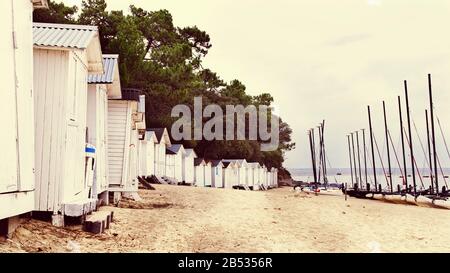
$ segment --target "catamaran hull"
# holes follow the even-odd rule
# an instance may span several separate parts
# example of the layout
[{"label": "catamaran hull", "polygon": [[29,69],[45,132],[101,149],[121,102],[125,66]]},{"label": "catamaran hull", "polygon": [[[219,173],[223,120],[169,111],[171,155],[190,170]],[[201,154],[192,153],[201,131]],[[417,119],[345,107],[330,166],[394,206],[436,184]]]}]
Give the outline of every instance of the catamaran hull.
[{"label": "catamaran hull", "polygon": [[416,199],[416,205],[420,206],[421,207],[434,207],[433,203],[433,199],[424,196],[419,195]]},{"label": "catamaran hull", "polygon": [[416,200],[416,199],[413,195],[407,194],[405,195],[406,199],[405,201],[409,204],[416,205],[417,205]]},{"label": "catamaran hull", "polygon": [[382,194],[373,194],[373,199],[378,200],[384,200],[384,195]]},{"label": "catamaran hull", "polygon": [[372,193],[368,193],[364,196],[369,199],[373,199],[374,194]]},{"label": "catamaran hull", "polygon": [[437,199],[433,200],[433,205],[439,208],[448,209],[450,209],[450,200],[446,200]]},{"label": "catamaran hull", "polygon": [[317,193],[320,195],[337,196],[342,196],[343,194],[341,190],[321,190]]},{"label": "catamaran hull", "polygon": [[324,190],[322,189],[318,191],[313,190],[309,189],[303,189],[303,192],[310,194],[320,195],[333,196],[342,196],[343,194],[341,190]]},{"label": "catamaran hull", "polygon": [[399,204],[404,204],[406,202],[406,198],[399,194],[388,194],[384,196],[385,200],[392,203]]}]

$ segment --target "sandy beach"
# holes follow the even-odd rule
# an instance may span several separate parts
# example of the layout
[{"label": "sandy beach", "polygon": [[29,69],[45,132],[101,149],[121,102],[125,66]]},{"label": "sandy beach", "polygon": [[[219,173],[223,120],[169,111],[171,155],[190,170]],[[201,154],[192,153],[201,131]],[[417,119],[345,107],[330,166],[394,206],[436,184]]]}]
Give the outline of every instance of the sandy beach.
[{"label": "sandy beach", "polygon": [[0,252],[450,252],[450,211],[412,206],[390,204],[377,201],[361,200],[350,198],[345,202],[344,197],[316,196],[298,193],[287,187],[263,192],[255,192],[217,189],[156,185],[156,191],[141,190],[140,195],[144,199],[140,202],[123,201],[116,207],[102,207],[114,211],[115,221],[106,233],[99,235],[94,235],[81,231],[80,227],[56,228],[45,222],[31,220],[21,225],[10,239],[0,239]]}]

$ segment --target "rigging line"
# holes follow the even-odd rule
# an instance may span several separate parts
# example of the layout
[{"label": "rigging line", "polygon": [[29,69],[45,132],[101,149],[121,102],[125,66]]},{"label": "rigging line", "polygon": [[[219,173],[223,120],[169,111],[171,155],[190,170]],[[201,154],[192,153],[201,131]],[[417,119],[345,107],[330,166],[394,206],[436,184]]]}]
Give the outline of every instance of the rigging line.
[{"label": "rigging line", "polygon": [[[368,160],[368,164],[369,166],[373,166],[372,161],[370,157],[370,156],[366,159]],[[373,187],[374,184],[372,178],[372,176],[370,175],[368,175],[369,181],[370,179],[370,183]],[[367,154],[369,154],[369,150],[367,146],[366,149]]]},{"label": "rigging line", "polygon": [[[433,175],[431,167],[429,161],[427,159],[427,155],[425,153],[424,146],[423,148],[422,142],[419,135],[418,134],[417,128],[414,121],[413,122],[414,126],[416,131],[416,133],[418,137],[425,155],[425,160],[428,164],[428,166],[430,170],[431,174],[430,176],[432,176]],[[441,173],[445,184],[448,189],[448,187],[447,182],[445,178],[439,158],[439,157],[436,153],[436,156],[439,167]]]},{"label": "rigging line", "polygon": [[321,178],[325,179],[324,178],[325,174],[324,175],[323,168],[323,155],[322,157],[323,150],[322,146],[323,140],[322,131],[321,133],[321,128],[319,128],[319,148],[318,146],[319,152],[319,157],[318,174],[318,182],[320,183]]},{"label": "rigging line", "polygon": [[401,164],[398,157],[394,144],[392,140],[392,139],[389,129],[388,131],[388,135],[393,149],[396,160],[398,164],[398,166],[402,176],[404,175],[404,173],[402,169]]},{"label": "rigging line", "polygon": [[[403,172],[401,176],[402,180],[402,186],[406,185],[407,173],[406,175],[407,170],[405,169],[403,169]],[[401,138],[399,138],[397,146],[397,150],[402,150],[402,143]],[[402,170],[401,168],[404,168],[402,167],[399,168]],[[403,157],[403,152],[402,155]]]},{"label": "rigging line", "polygon": [[419,142],[421,146],[422,150],[424,154],[425,161],[427,164],[430,170],[431,170],[431,167],[429,161],[427,160],[427,156],[428,157],[422,141],[417,129],[414,119],[413,121],[413,125],[415,129],[416,134],[419,140]]},{"label": "rigging line", "polygon": [[437,119],[441,134],[442,137],[445,145],[448,157],[450,158],[450,154],[448,146],[443,132],[439,117],[436,114]]},{"label": "rigging line", "polygon": [[389,183],[385,169],[381,156],[377,142],[375,137],[374,135],[374,140],[377,151],[381,164],[382,168],[387,184],[387,186],[390,186]]},{"label": "rigging line", "polygon": [[436,155],[437,159],[437,160],[439,167],[441,173],[445,184],[447,189],[448,189],[448,187],[446,179],[441,165],[439,157]]},{"label": "rigging line", "polygon": [[[333,169],[332,165],[328,157],[328,154],[325,154],[326,162],[327,160],[330,169]],[[333,175],[335,182],[338,183],[336,176],[337,175]],[[338,172],[340,172],[340,170],[338,167]]]},{"label": "rigging line", "polygon": [[[419,170],[417,163],[415,159],[415,157],[412,157],[414,164],[414,165],[416,168],[417,173],[422,186],[422,190],[423,189],[425,188],[423,182],[422,176],[420,172],[420,168]],[[408,137],[409,136],[405,135],[405,139],[407,140],[408,145],[410,145],[410,142]],[[403,126],[403,129],[405,133],[406,134],[406,130]]]},{"label": "rigging line", "polygon": [[318,168],[319,172],[318,181],[316,181],[320,183],[321,178],[322,164],[322,139],[321,130],[319,127],[319,164]]}]

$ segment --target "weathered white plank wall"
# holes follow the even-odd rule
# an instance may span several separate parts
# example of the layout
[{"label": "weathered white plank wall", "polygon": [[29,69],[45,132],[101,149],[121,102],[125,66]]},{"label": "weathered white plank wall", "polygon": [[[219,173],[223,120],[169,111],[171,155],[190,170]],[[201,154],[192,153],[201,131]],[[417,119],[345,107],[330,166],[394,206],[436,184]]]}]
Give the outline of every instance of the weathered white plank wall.
[{"label": "weathered white plank wall", "polygon": [[107,90],[105,85],[90,84],[88,90],[88,105],[87,114],[88,136],[88,142],[96,147],[96,181],[97,187],[96,192],[99,194],[107,190],[108,186],[107,157],[107,149],[106,145],[107,131],[108,107]]},{"label": "weathered white plank wall", "polygon": [[139,154],[139,176],[146,176],[148,175],[147,162],[147,147],[148,145],[152,145],[152,143],[148,144],[147,140],[140,140],[139,143],[139,150],[138,148]]},{"label": "weathered white plank wall", "polygon": [[36,169],[36,210],[60,212],[62,203],[86,197],[88,190],[84,179],[85,159],[84,151],[86,138],[87,88],[87,75],[86,56],[84,52],[80,51],[50,50],[35,48],[34,52],[35,126],[35,135],[36,147],[35,151]]},{"label": "weathered white plank wall", "polygon": [[212,186],[216,188],[223,188],[222,171],[223,173],[221,165],[213,167],[212,168],[212,173],[211,171],[212,181]]},{"label": "weathered white plank wall", "polygon": [[152,141],[148,141],[146,145],[146,157],[147,155],[146,162],[146,176],[156,175],[155,174],[155,148],[156,144]]},{"label": "weathered white plank wall", "polygon": [[[31,64],[33,60],[32,24],[31,20],[32,5],[29,0],[7,0],[0,3],[2,14],[0,18],[0,60],[0,80],[2,84],[2,98],[0,102],[0,125],[2,129],[0,136],[0,145],[4,159],[0,165],[0,219],[7,218],[30,211],[34,209],[34,158],[33,154],[34,148],[34,129],[33,92],[32,88],[33,80],[33,68]],[[15,42],[13,39],[14,32]]]},{"label": "weathered white plank wall", "polygon": [[175,177],[175,159],[176,155],[170,154],[166,154],[166,161],[165,159],[166,164],[165,169],[166,167],[166,173],[165,175],[170,178],[174,179]]},{"label": "weathered white plank wall", "polygon": [[184,179],[186,183],[194,183],[194,156],[192,152],[190,155],[185,157],[184,160]]},{"label": "weathered white plank wall", "polygon": [[[138,182],[137,178],[138,174],[138,167],[139,163],[138,156],[138,131],[136,130],[131,130],[130,134],[129,157],[128,176],[126,177],[125,190],[128,191],[133,191],[137,192],[138,188]],[[130,102],[130,104],[134,103],[136,102]]]},{"label": "weathered white plank wall", "polygon": [[178,182],[182,182],[183,180],[183,151],[181,151],[182,149],[175,155],[174,156],[174,177]]},{"label": "weathered white plank wall", "polygon": [[131,123],[129,114],[128,103],[127,101],[117,100],[108,100],[108,135],[107,142],[108,158],[109,180],[109,186],[119,186],[123,185],[125,181],[123,178],[124,170],[126,170],[125,161],[126,161],[125,154],[126,146],[130,144],[126,141],[127,130],[127,125]]},{"label": "weathered white plank wall", "polygon": [[155,163],[156,171],[155,169],[156,174],[158,177],[162,177],[166,175],[166,145],[164,140],[161,140],[160,143],[156,144],[155,148],[156,148],[155,158],[156,164]]},{"label": "weathered white plank wall", "polygon": [[204,169],[204,173],[205,187],[211,187],[212,185],[212,167],[211,162],[208,162],[205,167]]},{"label": "weathered white plank wall", "polygon": [[203,187],[205,186],[204,173],[204,165],[199,165],[194,167],[194,175],[195,185],[199,187]]}]

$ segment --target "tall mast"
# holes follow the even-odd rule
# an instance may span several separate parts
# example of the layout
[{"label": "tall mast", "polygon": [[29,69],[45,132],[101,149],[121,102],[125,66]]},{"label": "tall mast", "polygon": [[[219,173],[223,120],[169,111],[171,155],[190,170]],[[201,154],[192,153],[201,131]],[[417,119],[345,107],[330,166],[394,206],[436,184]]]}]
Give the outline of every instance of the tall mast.
[{"label": "tall mast", "polygon": [[359,137],[359,133],[360,132],[356,131],[356,135],[357,149],[358,162],[359,172],[359,177],[360,189],[362,189],[362,179],[361,168],[360,151]]},{"label": "tall mast", "polygon": [[328,182],[327,171],[326,151],[325,146],[324,133],[325,125],[325,121],[324,119],[321,125],[322,127],[322,140],[323,158],[323,172],[325,187],[326,187]]},{"label": "tall mast", "polygon": [[405,79],[404,83],[405,95],[406,105],[407,117],[408,129],[409,141],[409,145],[411,161],[411,165],[413,182],[413,187],[414,193],[416,196],[417,192],[415,170],[414,159],[413,146],[411,129],[410,118],[410,113],[409,102],[408,93],[407,82]]},{"label": "tall mast", "polygon": [[317,183],[319,178],[319,175],[317,167],[316,147],[315,140],[315,133],[314,128],[311,129],[312,139],[312,145],[314,161],[315,179],[315,181],[313,182]]},{"label": "tall mast", "polygon": [[321,126],[317,126],[318,130],[319,140],[319,157],[318,174],[318,181],[316,182],[320,182],[320,181],[322,177],[322,158],[323,160],[322,153],[322,137]]},{"label": "tall mast", "polygon": [[365,130],[366,129],[360,129],[362,130],[363,140],[363,146],[364,152],[363,150],[364,165],[365,181],[366,188],[367,190],[368,179],[367,166],[367,162],[366,147]]},{"label": "tall mast", "polygon": [[352,148],[353,154],[354,171],[355,177],[355,182],[358,183],[359,183],[358,175],[357,171],[356,162],[355,149],[353,133],[351,133]]},{"label": "tall mast", "polygon": [[317,182],[316,166],[315,161],[314,151],[313,140],[313,129],[307,132],[309,133],[310,147],[311,156],[312,166],[313,174],[314,178],[314,182]]},{"label": "tall mast", "polygon": [[436,194],[439,194],[438,172],[437,167],[437,158],[436,147],[435,136],[434,115],[434,109],[432,95],[432,91],[431,74],[428,74],[429,97],[430,103],[430,112],[431,126],[432,144],[433,148],[434,164],[435,181],[436,189]]},{"label": "tall mast", "polygon": [[[430,135],[429,130],[429,125],[428,112],[429,111],[425,110],[426,123],[427,135],[428,153],[429,162],[430,172],[431,189],[431,193],[435,192],[434,191],[434,186],[433,175],[434,177],[433,171],[431,145]],[[436,169],[436,166],[435,167]]]},{"label": "tall mast", "polygon": [[405,151],[404,138],[403,125],[402,112],[401,103],[401,99],[399,95],[398,98],[399,116],[400,122],[401,140],[402,149],[403,161],[403,166],[404,170],[403,175],[404,176],[403,179],[405,186],[406,189],[408,189],[407,174],[407,168]]},{"label": "tall mast", "polygon": [[375,187],[375,191],[378,191],[377,180],[376,171],[375,154],[374,150],[373,133],[371,117],[370,106],[368,106],[368,112],[369,126],[370,132],[371,146],[372,160],[372,164],[374,179]]},{"label": "tall mast", "polygon": [[385,127],[386,143],[387,152],[388,168],[389,181],[391,190],[391,194],[393,192],[392,173],[391,168],[390,153],[390,149],[388,133],[388,129],[386,113],[385,101],[383,101],[383,105],[384,123]]},{"label": "tall mast", "polygon": [[348,145],[349,153],[350,167],[351,175],[352,185],[354,185],[353,167],[352,160],[350,140],[350,135],[347,135]]}]

